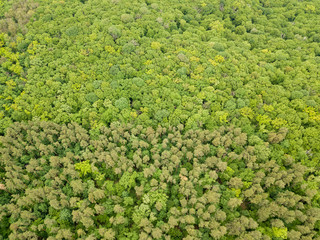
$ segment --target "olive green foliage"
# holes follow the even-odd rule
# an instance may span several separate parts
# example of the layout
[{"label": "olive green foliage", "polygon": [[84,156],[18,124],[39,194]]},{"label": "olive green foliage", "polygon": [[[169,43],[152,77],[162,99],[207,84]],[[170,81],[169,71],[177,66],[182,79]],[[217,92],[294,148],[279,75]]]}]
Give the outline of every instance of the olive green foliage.
[{"label": "olive green foliage", "polygon": [[17,0],[13,1],[9,0],[0,0],[0,32],[6,32],[10,36],[14,38],[18,32],[23,34],[27,33],[27,29],[26,25],[34,13],[35,10],[38,5],[36,1],[30,0]]},{"label": "olive green foliage", "polygon": [[160,126],[155,128],[114,123],[109,127],[102,127],[94,132],[89,132],[77,124],[60,125],[48,122],[33,122],[17,123],[8,128],[6,133],[1,139],[2,145],[0,150],[1,168],[6,170],[2,180],[9,195],[2,195],[0,210],[1,223],[9,227],[2,237],[10,239],[125,239],[306,239],[319,239],[320,205],[320,194],[318,190],[320,186],[319,172],[313,167],[306,167],[287,154],[277,155],[277,143],[266,142],[255,135],[249,136],[234,126],[222,127],[214,131],[204,130],[186,130],[182,125],[166,128]]}]

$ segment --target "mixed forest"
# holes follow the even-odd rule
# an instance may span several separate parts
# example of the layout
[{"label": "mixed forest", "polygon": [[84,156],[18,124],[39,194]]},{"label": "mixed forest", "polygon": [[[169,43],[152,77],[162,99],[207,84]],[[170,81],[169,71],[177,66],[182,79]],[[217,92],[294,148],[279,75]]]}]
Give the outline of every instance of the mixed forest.
[{"label": "mixed forest", "polygon": [[124,240],[237,240],[320,240],[320,23],[320,1],[314,0],[83,0],[0,0],[0,239],[19,240],[49,239]]}]

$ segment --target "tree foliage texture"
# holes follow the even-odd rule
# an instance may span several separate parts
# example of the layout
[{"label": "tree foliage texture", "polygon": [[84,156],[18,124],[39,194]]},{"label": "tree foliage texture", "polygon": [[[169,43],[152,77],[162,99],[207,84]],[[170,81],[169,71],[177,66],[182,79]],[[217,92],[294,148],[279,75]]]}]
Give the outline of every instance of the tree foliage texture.
[{"label": "tree foliage texture", "polygon": [[166,239],[279,240],[283,239],[302,240],[320,239],[320,71],[320,0],[203,0],[199,1],[183,0],[0,0],[0,239],[20,240],[27,239]]},{"label": "tree foliage texture", "polygon": [[320,215],[319,173],[314,168],[304,166],[289,155],[277,153],[277,144],[266,142],[254,135],[250,136],[233,126],[220,128],[214,131],[204,130],[187,130],[182,126],[165,128],[160,126],[156,128],[128,125],[117,123],[89,132],[77,124],[59,125],[54,123],[33,121],[26,123],[17,123],[8,128],[5,136],[1,137],[2,146],[0,150],[1,172],[6,194],[1,194],[1,232],[11,239],[166,239],[319,239]]},{"label": "tree foliage texture", "polygon": [[320,1],[231,0],[177,1],[152,1],[101,0],[79,1],[29,0],[1,1],[3,10],[0,14],[0,63],[0,130],[2,134],[12,122],[30,120],[48,120],[58,123],[76,122],[87,129],[107,125],[115,121],[138,124],[148,127],[185,125],[189,129],[214,129],[218,126],[229,125],[241,126],[246,133],[258,132],[262,135],[277,131],[283,127],[289,129],[285,151],[300,159],[303,164],[316,165],[312,159],[320,159],[320,120],[319,101],[320,28],[316,23],[320,22]]}]

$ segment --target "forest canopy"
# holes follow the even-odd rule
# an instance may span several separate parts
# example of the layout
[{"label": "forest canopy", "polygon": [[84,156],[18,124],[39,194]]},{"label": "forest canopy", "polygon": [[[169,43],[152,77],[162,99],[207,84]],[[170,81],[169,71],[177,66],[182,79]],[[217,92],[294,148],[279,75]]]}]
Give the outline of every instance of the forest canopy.
[{"label": "forest canopy", "polygon": [[161,127],[155,128],[113,123],[110,128],[102,127],[97,131],[89,132],[77,124],[59,125],[54,123],[34,122],[13,124],[1,139],[2,145],[0,155],[5,172],[3,177],[8,194],[2,197],[1,216],[9,222],[2,221],[1,232],[10,231],[9,239],[89,239],[260,239],[314,239],[319,236],[320,225],[319,190],[319,172],[295,162],[291,155],[278,156],[276,144],[265,142],[256,136],[249,136],[234,126],[222,127],[214,131],[204,130],[185,130],[182,125],[167,128]]},{"label": "forest canopy", "polygon": [[221,239],[320,240],[320,24],[320,0],[204,0],[200,1],[182,0],[67,0],[0,0],[0,239]]}]

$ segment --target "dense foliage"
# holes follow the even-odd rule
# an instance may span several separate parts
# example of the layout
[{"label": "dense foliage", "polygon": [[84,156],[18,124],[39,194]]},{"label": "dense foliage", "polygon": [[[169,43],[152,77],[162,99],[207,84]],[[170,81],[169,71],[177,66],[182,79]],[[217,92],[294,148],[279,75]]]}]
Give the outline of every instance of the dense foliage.
[{"label": "dense foliage", "polygon": [[[7,202],[1,208],[1,217],[11,216],[2,225],[11,225],[9,239],[34,239],[38,237],[48,239],[229,239],[315,239],[319,239],[320,221],[320,195],[317,188],[320,180],[313,168],[309,168],[295,162],[290,155],[278,155],[276,145],[266,142],[256,136],[247,136],[240,128],[230,127],[221,127],[216,131],[202,130],[184,130],[182,125],[166,129],[160,126],[156,129],[139,126],[112,124],[110,128],[103,127],[98,131],[89,132],[77,124],[60,125],[46,122],[18,123],[9,128],[6,135],[2,138],[1,158],[6,171],[4,179],[10,198],[1,200]],[[276,138],[280,141],[284,139],[286,131],[282,130]],[[270,136],[269,142],[274,142],[274,136]]]},{"label": "dense foliage", "polygon": [[[145,1],[85,1],[73,0],[68,2],[60,1],[41,1],[28,27],[29,31],[23,36],[19,33],[13,42],[9,41],[17,30],[12,30],[1,37],[2,72],[0,94],[0,111],[2,131],[14,121],[31,120],[51,120],[57,123],[77,122],[86,128],[93,128],[116,121],[131,122],[148,126],[184,124],[188,128],[201,128],[212,129],[220,125],[232,124],[244,127],[246,132],[258,131],[262,133],[285,127],[290,129],[288,136],[292,151],[303,161],[309,157],[303,153],[308,150],[319,159],[320,141],[316,137],[320,127],[319,99],[320,85],[318,81],[320,57],[320,27],[313,23],[320,22],[320,2],[292,1],[207,1],[197,2],[163,1],[159,2]],[[22,12],[18,16],[29,13],[34,6],[17,8]],[[20,25],[6,28],[18,29]],[[22,2],[30,5],[30,0]],[[21,22],[28,17],[21,17]]]},{"label": "dense foliage", "polygon": [[320,136],[320,24],[320,1],[314,0],[297,1],[293,0],[136,0],[0,0],[0,136],[0,239],[149,239],[319,239],[320,225]]}]

